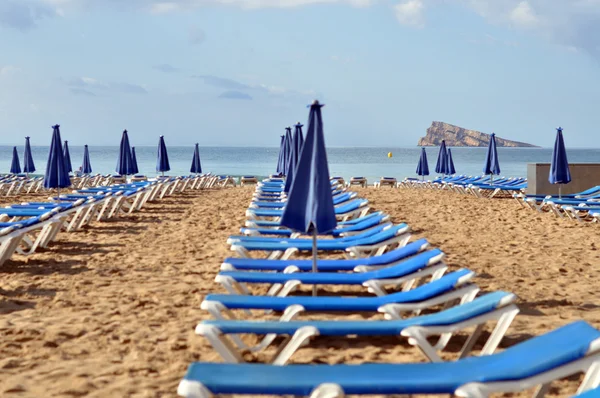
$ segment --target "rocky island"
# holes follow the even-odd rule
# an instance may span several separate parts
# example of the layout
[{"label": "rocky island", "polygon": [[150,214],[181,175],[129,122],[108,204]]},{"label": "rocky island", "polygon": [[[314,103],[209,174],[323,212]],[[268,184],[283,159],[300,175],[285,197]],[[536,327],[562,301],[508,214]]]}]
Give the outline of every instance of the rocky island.
[{"label": "rocky island", "polygon": [[[439,146],[444,139],[447,146],[460,147],[487,147],[489,143],[490,135],[478,131],[465,129],[454,125],[438,121],[434,121],[427,131],[426,136],[419,139],[418,146]],[[498,147],[538,147],[534,145],[521,142],[508,140],[500,138],[496,135],[496,143]]]}]

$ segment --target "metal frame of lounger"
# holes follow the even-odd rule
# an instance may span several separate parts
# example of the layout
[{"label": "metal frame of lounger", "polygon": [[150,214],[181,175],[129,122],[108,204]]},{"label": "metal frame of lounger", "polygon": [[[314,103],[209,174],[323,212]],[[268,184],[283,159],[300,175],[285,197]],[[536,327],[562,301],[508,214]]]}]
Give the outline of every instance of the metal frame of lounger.
[{"label": "metal frame of lounger", "polygon": [[[380,296],[389,294],[385,287],[391,285],[393,290],[407,291],[423,283],[435,281],[443,276],[449,267],[443,261],[445,254],[440,251],[424,252],[410,258],[399,261],[396,264],[377,268],[382,269],[398,268],[397,277],[377,278],[377,270],[362,266],[355,268],[365,279],[361,284],[370,293]],[[245,295],[253,295],[247,285],[250,283],[254,285],[259,284],[269,284],[269,282],[262,281],[252,282],[240,282],[232,275],[222,273],[229,271],[224,271],[216,275],[215,282],[220,283],[230,294]],[[298,275],[293,275],[284,283],[272,283],[269,289],[265,295],[283,297],[287,296],[308,282],[302,282],[302,272]],[[268,278],[271,273],[257,273],[253,271],[230,271],[239,275],[247,273]],[[300,272],[297,267],[291,266],[282,273],[288,275]],[[408,262],[415,262],[419,263],[411,266],[411,272],[401,272],[402,267],[407,267]],[[331,283],[315,281],[314,285],[331,285]],[[321,274],[334,274],[343,278],[344,274],[326,272]],[[418,262],[419,256],[425,256],[427,261]],[[339,283],[339,285],[349,285],[349,283]],[[367,280],[369,274],[372,274],[372,278]],[[311,277],[315,275],[309,273]]]},{"label": "metal frame of lounger", "polygon": [[[350,246],[345,249],[345,253],[346,258],[354,258],[369,257],[384,254],[387,250],[392,250],[397,247],[402,247],[406,245],[410,239],[411,235],[410,231],[410,227],[406,227],[397,231],[395,236],[372,245],[360,245]],[[277,259],[286,260],[296,253],[301,251],[296,247],[289,247],[285,250],[279,250],[267,251],[268,254],[267,259]],[[235,242],[231,244],[230,250],[236,252],[241,258],[253,258],[250,253],[242,244],[242,242]]]},{"label": "metal frame of lounger", "polygon": [[[506,293],[497,300],[496,306],[483,313],[478,313],[466,318],[464,316],[453,322],[445,319],[443,323],[420,326],[418,317],[407,320],[367,321],[333,321],[325,322],[331,325],[337,323],[348,329],[346,336],[356,335],[350,324],[371,324],[375,321],[387,327],[389,321],[393,324],[399,322],[407,325],[399,327],[400,331],[398,335],[408,339],[409,344],[418,347],[427,359],[432,362],[442,362],[443,360],[438,353],[444,350],[454,335],[468,328],[476,327],[465,342],[459,354],[458,359],[464,358],[468,356],[477,342],[487,323],[496,321],[496,325],[478,355],[488,355],[493,354],[519,311],[515,303],[517,297],[513,294]],[[277,326],[278,322],[251,321],[263,328],[258,332],[251,331],[235,333],[223,333],[222,329],[223,323],[219,321],[200,322],[196,327],[195,333],[206,338],[215,350],[226,362],[239,363],[245,362],[240,351],[259,352],[265,350],[280,336],[285,336],[268,363],[276,365],[285,365],[298,349],[309,343],[311,338],[322,335],[318,327],[321,322],[303,321],[302,326],[298,326],[292,334],[282,334],[276,329],[269,333],[268,324]],[[229,336],[239,336],[247,333],[265,335],[258,344],[251,346],[245,344],[241,346],[237,344],[241,339],[230,340]],[[479,300],[485,299],[484,295],[469,302],[441,311],[439,315],[449,311],[454,311],[471,306]],[[369,336],[389,335],[389,332],[380,333],[374,332],[369,332]],[[225,323],[238,322],[240,326],[249,321],[224,321]],[[437,336],[437,341],[433,344],[428,340]],[[504,292],[497,292],[489,294],[500,296]],[[243,330],[243,325],[238,328]]]}]

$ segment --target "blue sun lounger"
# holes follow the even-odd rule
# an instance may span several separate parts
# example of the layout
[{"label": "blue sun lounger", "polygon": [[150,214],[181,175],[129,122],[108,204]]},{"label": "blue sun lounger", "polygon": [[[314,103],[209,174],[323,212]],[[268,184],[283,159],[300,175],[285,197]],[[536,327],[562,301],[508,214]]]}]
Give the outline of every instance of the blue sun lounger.
[{"label": "blue sun lounger", "polygon": [[[305,242],[310,242],[312,245],[312,239],[304,238],[296,238],[273,236],[268,236],[260,235],[256,236],[238,235],[231,235],[227,240],[227,244],[234,244],[238,242],[257,242],[274,243],[291,241],[296,243]],[[351,242],[366,238],[377,234],[392,226],[392,223],[383,224],[377,225],[373,228],[366,231],[360,231],[359,233],[352,235],[337,237],[334,239],[318,239],[318,243],[323,242]]]},{"label": "blue sun lounger", "polygon": [[484,397],[501,392],[514,393],[541,386],[538,396],[542,396],[552,382],[582,372],[587,373],[579,390],[584,391],[598,384],[597,364],[600,359],[600,332],[584,321],[578,321],[518,344],[496,354],[466,358],[453,362],[396,364],[324,365],[305,364],[281,366],[258,364],[206,363],[199,362],[192,363],[178,389],[178,394],[187,398],[208,397],[217,394],[286,395],[320,397],[341,397],[345,394],[363,395],[368,394],[449,394],[461,397]]},{"label": "blue sun lounger", "polygon": [[[277,192],[264,192],[258,191],[253,194],[253,201],[271,201],[278,202],[287,200],[287,195],[282,192],[275,193]],[[334,197],[341,194],[347,192],[346,190],[337,188],[332,189],[332,196]]]},{"label": "blue sun lounger", "polygon": [[[10,259],[15,252],[22,254],[29,254],[36,250],[38,246],[44,243],[44,239],[50,231],[45,229],[47,225],[51,223],[52,215],[48,213],[39,216],[31,217],[9,222],[0,222],[0,266],[6,261]],[[35,230],[41,230],[35,242],[26,236]],[[29,249],[28,252],[18,246],[27,238],[26,243]]]},{"label": "blue sun lounger", "polygon": [[[287,202],[285,201],[277,201],[279,202],[271,201],[253,201],[250,206],[250,208],[255,209],[282,209],[286,206]],[[336,206],[340,205],[349,201],[357,196],[356,193],[345,192],[347,193],[340,194],[333,197],[333,204]]]},{"label": "blue sun lounger", "polygon": [[[318,259],[317,266],[319,272],[352,271],[363,272],[367,270],[394,265],[401,261],[425,250],[430,246],[426,239],[420,239],[416,241],[409,243],[404,247],[398,248],[377,256],[354,259]],[[232,257],[226,258],[221,266],[221,270],[226,271],[274,271],[283,272],[287,270],[288,272],[297,271],[312,271],[312,260],[293,259],[291,260],[273,260],[253,258],[243,258]]]},{"label": "blue sun lounger", "polygon": [[332,272],[273,273],[269,272],[235,271],[222,271],[216,276],[215,281],[223,285],[230,294],[252,294],[246,284],[267,284],[272,285],[266,296],[286,296],[303,284],[314,285],[361,285],[367,288],[369,292],[381,296],[389,294],[385,286],[392,286],[392,290],[398,290],[402,285],[402,291],[409,291],[417,281],[429,278],[433,281],[439,279],[447,271],[447,266],[443,262],[444,254],[439,248],[420,253],[395,265],[365,272],[352,273]]},{"label": "blue sun lounger", "polygon": [[[282,228],[279,220],[275,221],[269,220],[246,220],[245,223],[246,227],[253,228],[272,228],[277,229]],[[377,217],[381,215],[385,215],[385,213],[381,211],[370,213],[363,216],[347,220],[342,221],[338,221],[337,228],[341,228],[349,226],[354,225],[360,222],[365,221],[373,217]]]},{"label": "blue sun lounger", "polygon": [[457,300],[464,302],[472,301],[479,289],[474,285],[469,283],[475,275],[472,271],[462,269],[448,274],[437,280],[419,286],[409,291],[393,293],[384,296],[366,297],[319,297],[289,296],[283,297],[218,294],[211,294],[206,296],[201,306],[217,319],[224,319],[224,313],[234,320],[234,314],[229,310],[260,310],[283,311],[282,320],[289,320],[301,312],[307,311],[328,312],[381,312],[392,318],[399,318],[402,312],[417,311]]},{"label": "blue sun lounger", "polygon": [[571,206],[565,205],[561,206],[565,213],[568,217],[576,220],[582,222],[588,221],[597,222],[600,220],[599,216],[600,212],[600,203],[597,202],[593,204],[587,204],[583,205]]},{"label": "blue sun lounger", "polygon": [[[366,215],[369,209],[368,204],[368,200],[364,199],[355,199],[335,208],[336,218],[343,220]],[[257,209],[248,209],[246,212],[246,216],[251,219],[270,218],[280,218],[283,214],[283,210],[279,210],[275,209],[271,210]]]},{"label": "blue sun lounger", "polygon": [[36,251],[38,247],[46,247],[48,243],[54,239],[60,230],[63,223],[63,216],[58,215],[53,211],[40,211],[38,215],[30,216],[25,216],[22,211],[18,216],[13,216],[11,221],[0,223],[0,265],[12,257],[15,252],[24,255],[29,255]]},{"label": "blue sun lounger", "polygon": [[[355,234],[377,227],[378,225],[389,221],[389,216],[381,214],[374,217],[370,217],[360,222],[347,226],[340,227],[332,231],[332,235],[336,237]],[[249,228],[245,227],[240,230],[242,234],[249,236],[272,235],[295,238],[301,234],[288,229],[260,228]]]},{"label": "blue sun lounger", "polygon": [[582,393],[576,395],[572,398],[600,398],[600,387],[595,387],[597,388],[592,388]]},{"label": "blue sun lounger", "polygon": [[[494,352],[519,310],[515,304],[516,296],[506,292],[494,292],[479,297],[470,302],[431,314],[399,320],[367,321],[289,321],[283,322],[265,321],[213,320],[200,322],[196,328],[196,333],[206,338],[226,362],[240,363],[245,362],[239,350],[257,352],[264,350],[274,342],[277,337],[283,336],[287,337],[280,345],[270,362],[277,365],[284,365],[295,352],[315,336],[341,337],[354,336],[400,336],[408,338],[410,343],[419,347],[429,360],[435,362],[443,362],[438,353],[445,348],[453,335],[468,328],[476,327],[474,332],[465,343],[458,358],[463,358],[470,354],[473,347],[478,340],[487,322],[494,321],[498,323],[485,343],[480,355],[488,355]],[[237,345],[242,340],[234,337],[242,334],[266,335],[257,345],[249,347],[245,344]],[[437,343],[432,344],[427,340],[439,336]],[[231,336],[238,350],[231,343]]]},{"label": "blue sun lounger", "polygon": [[19,218],[26,217],[32,217],[41,216],[48,213],[51,214],[55,214],[60,212],[62,208],[42,209],[22,209],[4,208],[0,208],[0,215],[6,215],[10,217],[15,217]]},{"label": "blue sun lounger", "polygon": [[[324,251],[343,251],[349,257],[364,257],[378,255],[395,248],[405,246],[410,238],[410,228],[405,223],[393,226],[385,226],[383,230],[375,233],[372,231],[365,233],[357,239],[348,239],[351,238],[356,238],[356,235],[342,238],[317,240],[317,249]],[[229,241],[231,244],[231,250],[236,252],[241,257],[251,257],[250,252],[257,251],[270,252],[268,259],[275,259],[280,258],[284,260],[289,259],[291,255],[299,251],[312,251],[312,240],[292,239],[284,240],[278,239],[274,241],[251,241],[243,240]],[[252,237],[243,237],[247,239]]]}]

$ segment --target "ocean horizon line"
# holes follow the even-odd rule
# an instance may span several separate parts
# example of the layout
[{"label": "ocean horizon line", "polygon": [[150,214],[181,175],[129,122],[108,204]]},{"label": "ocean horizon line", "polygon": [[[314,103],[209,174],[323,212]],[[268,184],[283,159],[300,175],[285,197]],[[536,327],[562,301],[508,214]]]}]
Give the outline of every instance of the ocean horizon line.
[{"label": "ocean horizon line", "polygon": [[[326,147],[329,149],[400,149],[408,149],[421,148],[421,146],[363,146],[359,145],[355,146],[336,146],[332,145]],[[276,146],[238,145],[200,145],[200,148],[239,149],[247,148],[252,149],[280,149]],[[105,145],[83,144],[73,144],[69,140],[69,147],[83,147],[86,145],[96,148],[118,148],[120,145]],[[507,149],[514,150],[545,150],[552,149],[552,147],[497,147],[503,150]],[[598,150],[600,147],[585,147],[571,146],[566,150]],[[184,145],[180,144],[178,145],[167,145],[167,148],[193,148],[195,144],[190,144]],[[23,143],[19,144],[0,144],[0,147],[24,147]],[[478,148],[487,149],[487,147],[467,146],[446,146],[450,148]],[[137,148],[156,148],[156,145],[131,145]],[[49,145],[31,145],[31,147],[42,148],[49,148]],[[439,146],[424,146],[424,148],[439,148]]]}]

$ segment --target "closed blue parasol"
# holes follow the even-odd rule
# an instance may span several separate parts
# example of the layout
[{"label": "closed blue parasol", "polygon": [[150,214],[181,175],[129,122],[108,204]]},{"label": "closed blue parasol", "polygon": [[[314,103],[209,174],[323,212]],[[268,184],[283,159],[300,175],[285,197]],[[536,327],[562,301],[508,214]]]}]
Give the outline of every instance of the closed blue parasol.
[{"label": "closed blue parasol", "polygon": [[17,150],[17,146],[13,147],[13,153],[10,171],[10,173],[15,174],[20,174],[21,172],[21,168]]},{"label": "closed blue parasol", "polygon": [[157,158],[156,171],[161,172],[164,177],[164,172],[170,171],[170,166],[166,147],[163,134],[159,139]]},{"label": "closed blue parasol", "polygon": [[429,175],[429,170],[427,156],[425,148],[422,148],[422,149],[418,165],[417,164],[416,174],[423,177],[422,178],[424,181],[424,177]]},{"label": "closed blue parasol", "polygon": [[490,140],[483,170],[483,174],[490,175],[491,183],[493,183],[493,175],[500,175],[501,170],[500,169],[497,151],[496,144],[495,135],[493,132],[490,137]]},{"label": "closed blue parasol", "polygon": [[550,171],[549,176],[549,182],[552,184],[559,184],[559,198],[561,198],[562,184],[568,184],[571,180],[570,170],[565,147],[562,131],[564,130],[560,127],[557,128],[557,133],[553,151]]},{"label": "closed blue parasol", "polygon": [[303,125],[298,122],[295,127],[298,129],[299,137],[299,141],[300,149],[301,149],[304,143],[304,139],[302,129]]},{"label": "closed blue parasol", "polygon": [[198,174],[203,172],[202,171],[200,158],[199,151],[199,144],[197,143],[196,142],[195,146],[192,163],[191,165],[190,172]]},{"label": "closed blue parasol", "polygon": [[456,172],[452,156],[452,153],[450,148],[448,148],[447,151],[447,173],[448,175],[452,175],[456,174]]},{"label": "closed blue parasol", "polygon": [[60,188],[65,188],[71,186],[71,181],[68,173],[65,168],[65,164],[61,142],[59,125],[55,125],[53,128],[53,132],[48,159],[44,180],[44,187],[47,189],[57,188],[60,196]]},{"label": "closed blue parasol", "polygon": [[[294,179],[281,220],[281,225],[303,233],[313,232],[313,272],[317,272],[317,234],[323,234],[331,232],[337,224],[333,202],[324,137],[321,109],[322,105],[315,101],[310,107],[308,127],[306,139],[302,148]],[[313,286],[313,295],[316,295],[316,286]]]},{"label": "closed blue parasol", "polygon": [[131,147],[132,166],[132,174],[134,174],[134,175],[139,173],[139,170],[137,160],[135,147]]},{"label": "closed blue parasol", "polygon": [[30,143],[30,137],[25,137],[25,144],[24,159],[24,163],[23,172],[27,173],[27,174],[35,172],[36,170],[32,155]]},{"label": "closed blue parasol", "polygon": [[83,160],[81,168],[81,172],[84,174],[90,174],[92,173],[92,169],[90,159],[88,145],[84,145],[84,149]]},{"label": "closed blue parasol", "polygon": [[124,130],[122,136],[120,146],[118,162],[116,168],[116,172],[120,175],[125,176],[134,174],[133,167],[133,162],[129,140],[127,130]]},{"label": "closed blue parasol", "polygon": [[285,150],[285,135],[281,135],[280,143],[280,147],[278,157],[276,172],[279,175],[283,175],[284,169],[283,170],[284,166],[283,158]]},{"label": "closed blue parasol", "polygon": [[63,153],[63,157],[65,162],[65,170],[69,173],[73,171],[72,166],[69,150],[68,143],[68,141],[64,141]]},{"label": "closed blue parasol", "polygon": [[292,139],[291,127],[287,127],[286,129],[286,133],[284,150],[283,169],[283,173],[286,177],[287,178],[289,170],[289,162],[290,156],[292,149],[293,144]]},{"label": "closed blue parasol", "polygon": [[447,167],[447,152],[446,147],[445,140],[442,140],[437,160],[435,171],[436,173],[444,175],[448,174]]},{"label": "closed blue parasol", "polygon": [[303,141],[302,133],[301,129],[303,125],[298,122],[295,126],[295,131],[292,140],[292,146],[289,159],[288,158],[289,165],[288,169],[289,173],[286,179],[284,190],[287,194],[290,191],[299,159],[302,147]]}]

